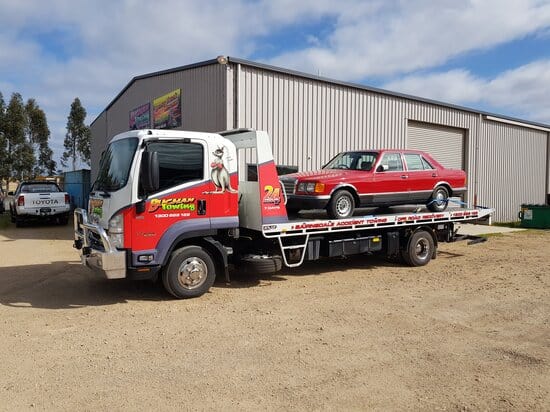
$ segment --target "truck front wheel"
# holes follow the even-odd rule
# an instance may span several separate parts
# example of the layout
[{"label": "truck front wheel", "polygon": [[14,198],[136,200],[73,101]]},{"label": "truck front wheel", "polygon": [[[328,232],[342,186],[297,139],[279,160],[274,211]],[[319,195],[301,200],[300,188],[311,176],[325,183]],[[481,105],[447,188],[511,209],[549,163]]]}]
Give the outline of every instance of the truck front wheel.
[{"label": "truck front wheel", "polygon": [[173,252],[169,262],[162,274],[162,278],[165,289],[172,295],[177,298],[191,298],[200,296],[207,292],[213,284],[216,276],[214,263],[210,254],[204,248],[197,246],[185,246]]},{"label": "truck front wheel", "polygon": [[435,248],[434,240],[431,234],[424,230],[418,230],[409,237],[406,248],[402,252],[402,257],[407,264],[411,266],[424,266],[429,262],[434,254]]}]

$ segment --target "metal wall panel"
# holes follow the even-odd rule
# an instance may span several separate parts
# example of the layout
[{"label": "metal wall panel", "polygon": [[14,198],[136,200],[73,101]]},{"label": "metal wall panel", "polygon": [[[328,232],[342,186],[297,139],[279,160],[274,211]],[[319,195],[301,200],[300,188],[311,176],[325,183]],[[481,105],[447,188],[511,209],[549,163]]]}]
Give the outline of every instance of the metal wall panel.
[{"label": "metal wall panel", "polygon": [[407,148],[420,150],[428,152],[440,163],[447,168],[464,169],[464,156],[465,134],[463,129],[453,128],[445,126],[438,126],[431,124],[421,123],[409,121],[407,132]]},{"label": "metal wall panel", "polygon": [[545,203],[546,197],[547,144],[548,140],[547,133],[537,130],[484,120],[482,126],[479,142],[478,163],[478,193],[481,204],[498,205],[494,220],[499,221],[515,221],[522,203],[533,203],[538,204]]},{"label": "metal wall panel", "polygon": [[295,76],[261,70],[243,65],[240,71],[238,97],[240,101],[237,127],[248,127],[267,131],[271,134],[276,161],[281,164],[296,165],[303,169],[319,168],[341,150],[387,146],[404,147],[404,124],[394,124],[393,113],[389,113],[388,109],[399,110],[397,98],[374,99],[370,93],[357,91],[348,87],[301,78]]},{"label": "metal wall panel", "polygon": [[[227,80],[229,67],[225,65],[214,64],[180,71],[168,73],[136,80],[106,111],[106,132],[94,133],[94,148],[100,148],[99,153],[104,149],[110,138],[119,133],[129,130],[129,112],[139,106],[147,103],[151,103],[151,122],[153,121],[152,110],[152,103],[154,99],[181,87],[182,119],[182,130],[201,131],[219,131],[227,129]],[[95,177],[98,164],[97,160],[92,162],[92,173]]]}]

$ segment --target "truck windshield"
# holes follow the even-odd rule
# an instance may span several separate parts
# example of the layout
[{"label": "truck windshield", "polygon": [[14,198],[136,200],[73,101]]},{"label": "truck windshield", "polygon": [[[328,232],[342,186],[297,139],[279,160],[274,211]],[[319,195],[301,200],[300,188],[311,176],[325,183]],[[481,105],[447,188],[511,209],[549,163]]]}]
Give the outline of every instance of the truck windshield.
[{"label": "truck windshield", "polygon": [[130,168],[136,149],[138,142],[138,138],[129,138],[116,141],[110,144],[102,155],[97,178],[93,186],[93,190],[115,191],[120,189],[127,184]]}]

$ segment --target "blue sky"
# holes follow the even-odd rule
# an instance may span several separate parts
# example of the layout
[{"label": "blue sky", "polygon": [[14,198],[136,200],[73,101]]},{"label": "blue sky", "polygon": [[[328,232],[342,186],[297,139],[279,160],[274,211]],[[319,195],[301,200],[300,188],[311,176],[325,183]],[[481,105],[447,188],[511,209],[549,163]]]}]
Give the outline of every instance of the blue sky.
[{"label": "blue sky", "polygon": [[134,76],[214,58],[221,54],[243,58],[345,81],[354,82],[543,123],[550,124],[550,1],[532,0],[339,0],[232,0],[173,1],[117,0],[76,0],[26,1],[0,0],[0,90],[7,102],[13,92],[20,92],[25,100],[33,96],[46,113],[52,134],[51,145],[58,159],[61,153],[67,117],[71,103],[78,95],[87,111],[89,124]]}]

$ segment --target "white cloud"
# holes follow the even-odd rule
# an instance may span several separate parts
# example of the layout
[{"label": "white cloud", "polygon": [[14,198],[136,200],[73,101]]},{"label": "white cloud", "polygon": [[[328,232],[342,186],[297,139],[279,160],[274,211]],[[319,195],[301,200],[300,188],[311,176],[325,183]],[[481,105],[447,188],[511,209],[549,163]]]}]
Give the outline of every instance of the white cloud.
[{"label": "white cloud", "polygon": [[308,71],[321,71],[325,76],[357,80],[370,76],[406,73],[439,65],[451,58],[476,50],[482,50],[550,27],[550,3],[533,0],[473,0],[468,2],[451,0],[434,2],[430,0],[413,1],[387,2],[382,6],[359,2],[353,7],[343,8],[337,16],[337,24],[326,44],[280,55],[273,58],[271,63]]},{"label": "white cloud", "polygon": [[550,95],[548,85],[550,85],[550,60],[540,60],[503,73],[489,82],[486,89],[491,93],[487,97],[493,103],[498,103],[503,106],[513,107],[518,105],[530,110],[537,109],[543,106],[550,108]]},{"label": "white cloud", "polygon": [[490,79],[486,79],[476,76],[465,70],[452,70],[447,72],[408,76],[385,84],[384,88],[390,90],[441,101],[458,104],[489,106],[500,112],[506,113],[512,111],[518,116],[548,124],[550,124],[550,94],[547,87],[550,83],[550,60],[540,60],[504,72]]},{"label": "white cloud", "polygon": [[389,90],[440,101],[458,103],[467,103],[480,101],[485,85],[483,80],[476,77],[466,70],[461,69],[442,72],[407,76],[384,84],[383,88]]}]

